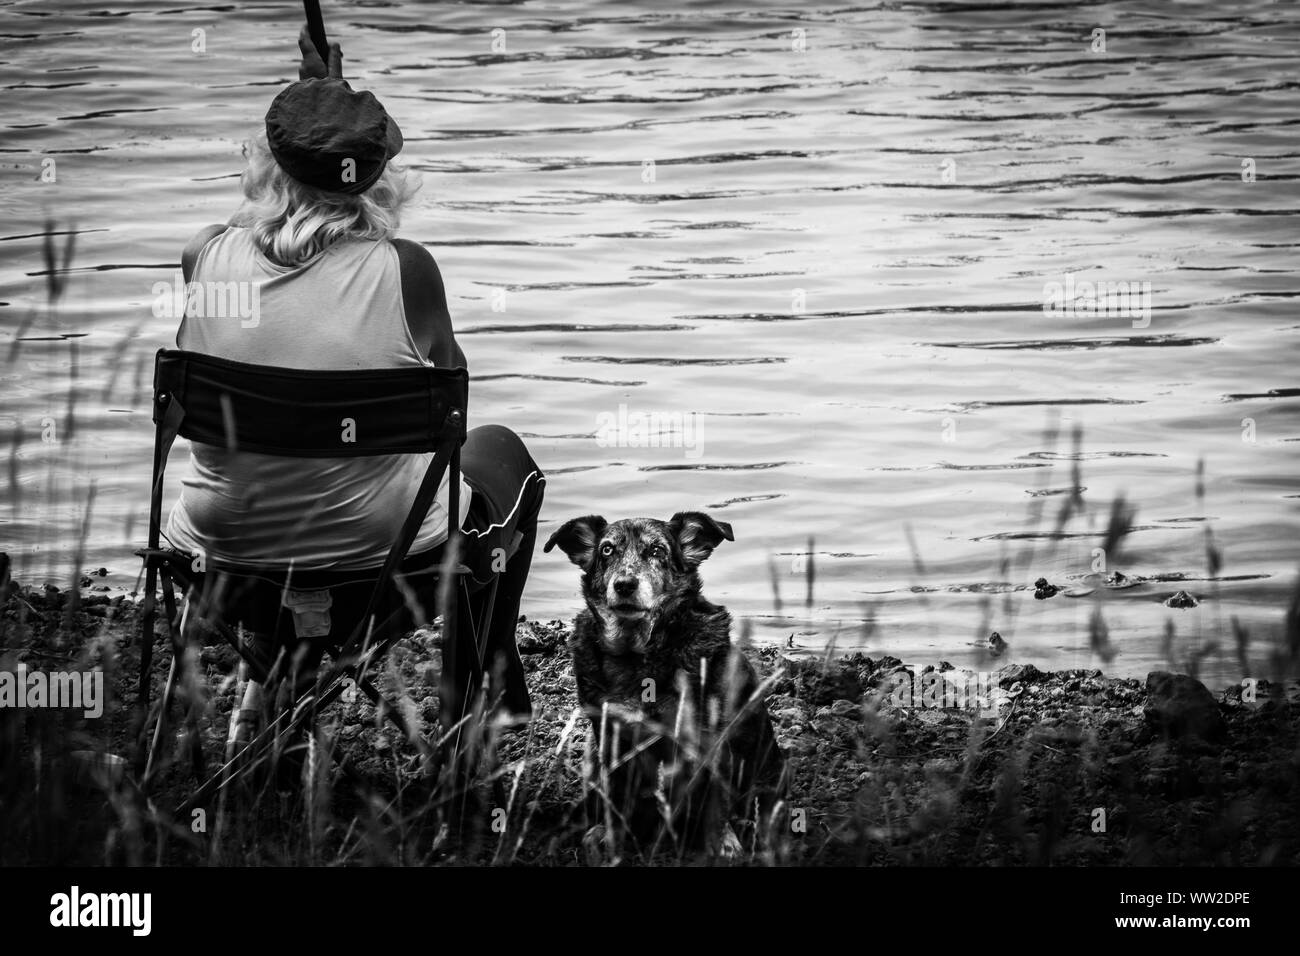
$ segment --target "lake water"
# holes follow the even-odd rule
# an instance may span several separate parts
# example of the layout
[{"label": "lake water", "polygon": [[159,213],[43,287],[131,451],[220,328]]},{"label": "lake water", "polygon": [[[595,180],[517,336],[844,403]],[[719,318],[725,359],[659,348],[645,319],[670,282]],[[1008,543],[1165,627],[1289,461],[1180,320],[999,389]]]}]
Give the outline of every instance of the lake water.
[{"label": "lake water", "polygon": [[[542,536],[574,514],[662,516],[702,508],[736,529],[703,568],[707,595],[752,621],[754,637],[816,651],[828,641],[925,663],[981,664],[977,642],[995,628],[1012,646],[1005,659],[1141,675],[1164,660],[1167,621],[1176,658],[1204,652],[1202,675],[1221,683],[1242,678],[1229,619],[1251,630],[1250,674],[1278,634],[1300,562],[1297,215],[1300,210],[1300,7],[1269,3],[892,3],[863,5],[466,3],[324,2],[327,28],[343,44],[349,78],[379,95],[406,133],[405,161],[425,179],[402,233],[426,244],[441,264],[456,327],[473,373],[471,422],[502,421],[524,434],[550,478]],[[146,524],[152,353],[173,343],[174,322],[151,315],[153,283],[171,280],[184,242],[202,225],[225,220],[237,204],[242,145],[278,88],[296,76],[297,4],[1,3],[0,431],[8,460],[0,534],[21,578],[67,580],[84,523],[86,565],[110,569],[109,584],[133,585]],[[1149,287],[1149,315],[1044,314],[1046,290],[1068,280]],[[1136,529],[1106,562],[1136,586],[1034,601],[1033,580],[1087,590],[1113,497],[1123,492],[1137,508]],[[570,617],[578,605],[577,572],[560,554],[538,555],[524,608],[532,617]],[[47,215],[76,241],[60,306],[49,310],[42,242]],[[1100,606],[1116,656],[1107,663],[1090,650],[1087,621]],[[1200,607],[1173,611],[1160,602],[1185,588]],[[1206,528],[1223,554],[1217,576],[1206,566]],[[1082,511],[1057,521],[1075,485],[1082,486]],[[816,587],[806,603],[809,539]],[[648,423],[660,447],[638,444]]]}]

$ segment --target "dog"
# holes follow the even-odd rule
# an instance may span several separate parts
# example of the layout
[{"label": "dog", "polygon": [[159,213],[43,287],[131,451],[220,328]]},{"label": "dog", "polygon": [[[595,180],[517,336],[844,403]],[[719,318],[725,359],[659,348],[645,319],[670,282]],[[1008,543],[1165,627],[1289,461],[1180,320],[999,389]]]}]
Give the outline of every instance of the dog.
[{"label": "dog", "polygon": [[723,540],[734,540],[731,526],[698,512],[683,512],[668,520],[633,518],[610,522],[595,514],[569,520],[546,541],[544,553],[558,546],[582,572],[582,592],[587,606],[578,614],[569,644],[579,700],[592,721],[601,777],[592,790],[589,808],[597,820],[620,821],[641,847],[660,845],[665,836],[684,847],[718,846],[717,840],[737,839],[728,824],[756,828],[760,837],[784,791],[784,760],[752,665],[730,642],[731,614],[702,597],[698,567]]}]

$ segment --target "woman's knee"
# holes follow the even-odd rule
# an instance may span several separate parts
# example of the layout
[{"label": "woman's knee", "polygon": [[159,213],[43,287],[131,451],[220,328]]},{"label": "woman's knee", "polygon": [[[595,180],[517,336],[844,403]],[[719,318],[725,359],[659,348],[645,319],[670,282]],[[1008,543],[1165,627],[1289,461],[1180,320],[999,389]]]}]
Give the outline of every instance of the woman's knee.
[{"label": "woman's knee", "polygon": [[511,428],[497,424],[486,424],[469,430],[462,451],[462,459],[468,468],[474,466],[470,463],[491,462],[496,468],[512,470],[518,473],[521,478],[533,472],[540,478],[541,473],[526,444]]},{"label": "woman's knee", "polygon": [[493,423],[478,426],[468,430],[465,444],[465,448],[489,448],[497,452],[506,451],[527,453],[527,448],[522,439],[511,429],[503,425]]}]

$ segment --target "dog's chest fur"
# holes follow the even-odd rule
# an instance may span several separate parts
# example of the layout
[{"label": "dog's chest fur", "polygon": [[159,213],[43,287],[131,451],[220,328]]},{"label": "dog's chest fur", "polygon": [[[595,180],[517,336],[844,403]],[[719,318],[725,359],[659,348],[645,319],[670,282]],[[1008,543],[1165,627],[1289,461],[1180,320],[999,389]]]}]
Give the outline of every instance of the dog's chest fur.
[{"label": "dog's chest fur", "polygon": [[699,600],[693,606],[657,623],[645,654],[630,652],[612,654],[603,646],[601,636],[608,624],[587,608],[578,615],[570,645],[579,697],[584,706],[597,707],[607,701],[643,711],[648,717],[660,717],[678,696],[677,673],[684,672],[695,697],[694,704],[699,707],[710,691],[721,683],[729,653],[730,614],[723,608]]}]

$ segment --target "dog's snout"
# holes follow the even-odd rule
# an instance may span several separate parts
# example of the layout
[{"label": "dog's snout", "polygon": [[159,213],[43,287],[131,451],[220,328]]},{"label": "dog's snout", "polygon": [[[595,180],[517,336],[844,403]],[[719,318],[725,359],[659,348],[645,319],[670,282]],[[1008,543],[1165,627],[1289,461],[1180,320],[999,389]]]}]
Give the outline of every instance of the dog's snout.
[{"label": "dog's snout", "polygon": [[613,580],[613,588],[616,594],[620,597],[630,597],[636,593],[638,586],[637,578],[624,576]]}]

